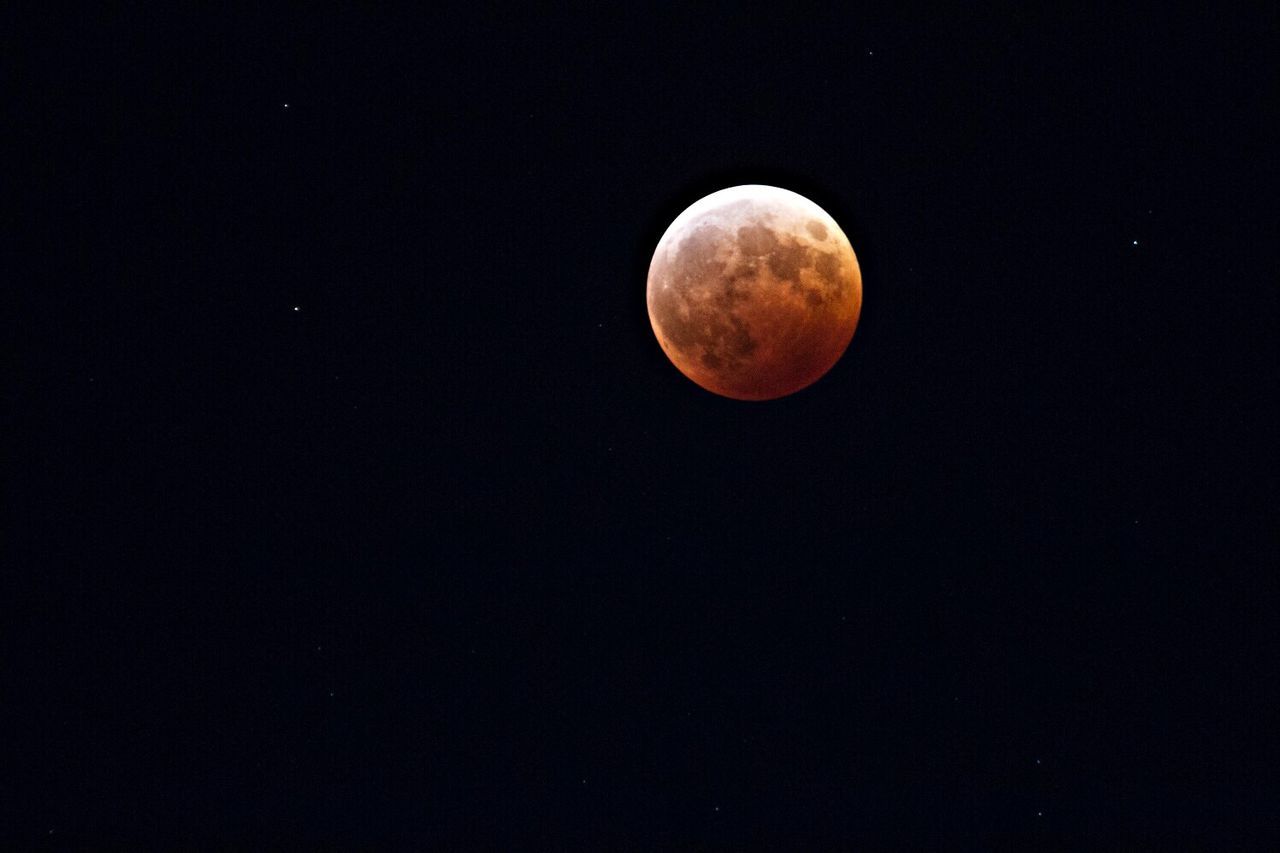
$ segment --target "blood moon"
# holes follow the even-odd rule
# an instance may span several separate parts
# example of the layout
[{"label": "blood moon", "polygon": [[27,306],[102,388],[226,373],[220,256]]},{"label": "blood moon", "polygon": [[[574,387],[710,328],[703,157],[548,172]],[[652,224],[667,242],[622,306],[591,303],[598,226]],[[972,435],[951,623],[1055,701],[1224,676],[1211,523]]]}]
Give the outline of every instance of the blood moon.
[{"label": "blood moon", "polygon": [[814,383],[838,361],[854,335],[862,303],[861,273],[854,251],[839,225],[817,204],[789,190],[765,185],[742,185],[711,193],[684,210],[665,231],[655,250],[647,277],[648,316],[661,346],[673,364],[693,382],[714,393],[738,400],[767,400],[786,396]]}]

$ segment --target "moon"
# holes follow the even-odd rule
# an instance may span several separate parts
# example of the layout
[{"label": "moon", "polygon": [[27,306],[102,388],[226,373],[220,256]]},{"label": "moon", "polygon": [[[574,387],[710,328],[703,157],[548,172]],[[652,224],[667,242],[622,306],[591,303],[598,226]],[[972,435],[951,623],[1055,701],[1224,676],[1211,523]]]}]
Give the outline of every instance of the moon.
[{"label": "moon", "polygon": [[647,278],[647,304],[651,324],[664,353],[683,374],[704,389],[732,399],[757,401],[781,398],[807,387],[825,375],[846,351],[856,328],[862,304],[861,273],[855,253],[843,231],[828,213],[807,198],[783,188],[760,185],[742,185],[714,192],[685,209],[665,231],[654,252]]}]

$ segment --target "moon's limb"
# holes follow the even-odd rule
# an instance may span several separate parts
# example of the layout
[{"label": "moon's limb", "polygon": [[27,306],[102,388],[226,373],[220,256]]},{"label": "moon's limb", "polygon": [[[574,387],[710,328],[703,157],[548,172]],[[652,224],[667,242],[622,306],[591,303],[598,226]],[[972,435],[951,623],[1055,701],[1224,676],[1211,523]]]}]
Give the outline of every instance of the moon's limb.
[{"label": "moon's limb", "polygon": [[750,185],[726,189],[701,199],[678,216],[661,238],[650,265],[647,298],[651,322],[660,344],[673,363],[694,382],[715,393],[742,400],[770,400],[793,393],[815,382],[839,360],[853,336],[861,309],[861,275],[855,254],[839,225],[816,204],[792,192],[776,187]]}]

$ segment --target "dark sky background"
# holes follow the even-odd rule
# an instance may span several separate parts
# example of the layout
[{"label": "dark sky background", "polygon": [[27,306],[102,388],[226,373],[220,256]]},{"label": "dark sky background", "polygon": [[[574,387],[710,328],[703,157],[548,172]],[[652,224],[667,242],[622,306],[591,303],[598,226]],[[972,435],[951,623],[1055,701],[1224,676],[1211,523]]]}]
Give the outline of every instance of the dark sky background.
[{"label": "dark sky background", "polygon": [[[1274,742],[1277,541],[1275,176],[1276,14],[1254,21],[1216,12],[879,14],[833,4],[824,12],[601,11],[573,14],[476,5],[402,15],[359,9],[185,17],[165,10],[43,20],[3,37],[30,64],[17,101],[25,156],[13,182],[39,263],[8,286],[18,371],[7,385],[4,533],[7,710],[3,835],[19,843],[172,841],[446,847],[852,845],[885,839],[953,847],[1153,844],[1167,838],[1256,840],[1277,829]],[[650,330],[643,293],[650,254],[670,220],[701,195],[741,182],[782,185],[814,199],[842,224],[862,264],[865,303],[847,354],[817,385],[774,403],[740,403],[703,392],[669,364]]]}]

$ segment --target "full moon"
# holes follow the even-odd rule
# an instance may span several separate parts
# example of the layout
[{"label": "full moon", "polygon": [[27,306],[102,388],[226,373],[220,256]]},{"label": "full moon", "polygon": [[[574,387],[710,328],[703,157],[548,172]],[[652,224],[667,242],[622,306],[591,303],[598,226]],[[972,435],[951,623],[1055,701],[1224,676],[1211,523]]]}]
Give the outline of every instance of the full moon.
[{"label": "full moon", "polygon": [[824,209],[794,192],[772,186],[746,185],[725,189],[702,198],[681,213],[665,231],[652,257],[647,280],[648,313],[657,339],[672,363],[688,378],[708,391],[737,400],[767,400],[787,396],[812,384],[829,371],[848,347],[858,322],[862,299],[861,275],[856,256],[844,232]]}]

